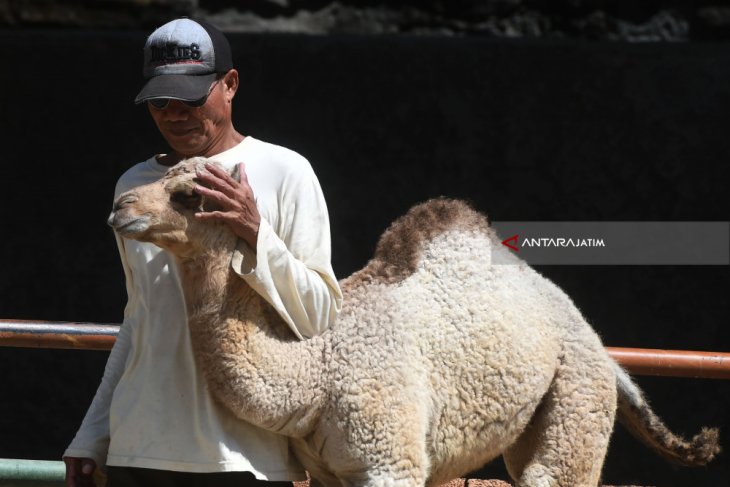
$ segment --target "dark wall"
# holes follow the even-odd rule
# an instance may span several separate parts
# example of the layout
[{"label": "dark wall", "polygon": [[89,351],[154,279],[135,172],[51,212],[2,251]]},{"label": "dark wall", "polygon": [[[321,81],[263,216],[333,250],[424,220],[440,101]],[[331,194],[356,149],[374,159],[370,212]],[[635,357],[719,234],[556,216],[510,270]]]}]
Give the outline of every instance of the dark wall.
[{"label": "dark wall", "polygon": [[[363,265],[372,253],[377,237],[390,221],[420,200],[439,195],[467,198],[494,220],[729,220],[727,201],[730,91],[730,45],[720,44],[643,44],[419,38],[360,38],[230,35],[243,83],[236,100],[235,125],[244,133],[293,148],[309,158],[321,180],[331,213],[335,270],[341,278]],[[125,299],[122,274],[110,229],[105,224],[116,178],[129,166],[165,148],[145,110],[131,103],[140,84],[143,32],[7,31],[0,33],[4,53],[0,81],[3,198],[0,204],[0,318],[120,322]],[[608,345],[729,351],[728,313],[729,267],[649,266],[540,267],[573,297]],[[0,393],[0,457],[58,458],[76,430],[103,372],[106,353],[0,348],[3,387]],[[658,413],[676,430],[690,435],[702,424],[729,426],[730,381],[638,378]],[[730,477],[727,453],[706,469],[686,470],[668,466],[618,428],[605,469],[605,483],[668,486],[719,486]],[[505,475],[498,462],[483,474]]]}]

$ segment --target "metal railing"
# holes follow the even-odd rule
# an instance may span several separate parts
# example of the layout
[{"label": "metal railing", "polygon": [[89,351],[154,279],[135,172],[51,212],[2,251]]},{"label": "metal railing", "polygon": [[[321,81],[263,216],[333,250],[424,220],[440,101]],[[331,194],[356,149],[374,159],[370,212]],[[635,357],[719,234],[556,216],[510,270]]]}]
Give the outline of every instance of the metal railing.
[{"label": "metal railing", "polygon": [[[16,320],[0,320],[0,346],[63,349],[92,350],[110,350],[115,342],[119,325],[109,324]],[[720,379],[730,379],[730,353],[721,352],[670,350],[635,348],[607,347],[609,354],[632,374],[640,375]]]},{"label": "metal railing", "polygon": [[119,325],[111,324],[18,320],[0,320],[0,346],[14,347],[59,349],[96,350],[111,350],[119,330]]},{"label": "metal railing", "polygon": [[59,461],[25,460],[13,459],[0,459],[0,487],[13,486],[37,487],[56,486],[65,485],[65,466],[63,462]]}]

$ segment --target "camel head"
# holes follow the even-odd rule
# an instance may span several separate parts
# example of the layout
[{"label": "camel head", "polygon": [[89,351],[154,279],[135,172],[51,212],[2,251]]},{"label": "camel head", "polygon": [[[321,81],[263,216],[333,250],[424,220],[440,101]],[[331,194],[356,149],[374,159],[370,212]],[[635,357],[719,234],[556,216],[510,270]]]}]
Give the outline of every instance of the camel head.
[{"label": "camel head", "polygon": [[[216,209],[213,204],[194,191],[194,186],[199,183],[196,177],[196,169],[201,168],[207,159],[199,157],[182,161],[170,168],[160,180],[152,183],[134,188],[120,195],[115,201],[107,223],[124,238],[153,243],[181,258],[192,258],[231,240],[235,240],[235,236],[228,229],[225,224],[200,221],[193,215],[200,210],[210,211]],[[230,238],[221,238],[222,234]]]}]

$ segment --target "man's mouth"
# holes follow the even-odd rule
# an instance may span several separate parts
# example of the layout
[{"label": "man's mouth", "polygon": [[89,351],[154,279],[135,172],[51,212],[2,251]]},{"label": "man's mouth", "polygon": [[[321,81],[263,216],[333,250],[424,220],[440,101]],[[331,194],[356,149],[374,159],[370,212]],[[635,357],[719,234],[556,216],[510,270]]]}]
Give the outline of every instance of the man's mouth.
[{"label": "man's mouth", "polygon": [[167,133],[177,137],[188,135],[197,129],[197,126],[176,126],[172,127],[168,127],[165,129]]}]

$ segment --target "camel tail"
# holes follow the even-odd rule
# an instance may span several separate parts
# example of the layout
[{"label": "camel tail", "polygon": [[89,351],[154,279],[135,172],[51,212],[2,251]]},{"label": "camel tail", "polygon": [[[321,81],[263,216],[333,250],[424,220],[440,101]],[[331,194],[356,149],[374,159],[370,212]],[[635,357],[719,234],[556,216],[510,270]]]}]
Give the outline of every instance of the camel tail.
[{"label": "camel tail", "polygon": [[713,460],[721,451],[719,443],[719,430],[715,428],[704,428],[691,439],[687,440],[673,433],[652,410],[638,387],[618,364],[615,364],[617,379],[618,401],[618,419],[629,431],[637,439],[655,451],[661,456],[672,463],[685,466],[703,466]]}]

